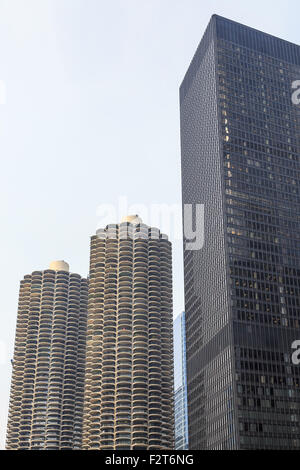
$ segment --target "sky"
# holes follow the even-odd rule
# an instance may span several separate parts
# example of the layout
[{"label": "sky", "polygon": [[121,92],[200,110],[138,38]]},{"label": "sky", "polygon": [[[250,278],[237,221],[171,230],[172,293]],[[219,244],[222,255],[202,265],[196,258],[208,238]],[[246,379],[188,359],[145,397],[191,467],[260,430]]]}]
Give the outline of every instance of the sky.
[{"label": "sky", "polygon": [[[89,263],[89,238],[102,223],[103,213],[109,209],[115,224],[128,212],[140,212],[145,223],[151,224],[151,211],[154,205],[177,209],[181,201],[180,175],[179,86],[212,14],[218,14],[291,41],[300,44],[299,11],[298,0],[253,0],[249,2],[234,0],[109,0],[0,0],[0,166],[1,266],[0,275],[1,297],[0,320],[0,449],[4,447],[16,318],[19,282],[25,274],[48,268],[50,261],[64,258],[70,265],[70,270],[86,277]],[[184,309],[183,280],[180,216],[176,216],[169,225],[164,218],[161,222],[173,242],[174,317]]]}]

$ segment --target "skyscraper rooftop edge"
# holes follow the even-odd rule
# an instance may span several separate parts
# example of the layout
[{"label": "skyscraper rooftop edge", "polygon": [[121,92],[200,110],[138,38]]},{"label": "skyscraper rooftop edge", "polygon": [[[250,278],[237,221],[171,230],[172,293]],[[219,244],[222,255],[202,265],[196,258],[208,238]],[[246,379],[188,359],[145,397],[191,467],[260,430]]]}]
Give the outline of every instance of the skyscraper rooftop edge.
[{"label": "skyscraper rooftop edge", "polygon": [[240,22],[222,16],[217,14],[213,14],[211,18],[216,18],[217,22],[219,20],[225,21],[232,24],[246,28],[254,32],[259,33],[274,39],[281,41],[290,45],[300,47],[300,44],[297,44],[282,38],[278,37],[273,34],[268,33],[260,30],[257,28],[252,27]]},{"label": "skyscraper rooftop edge", "polygon": [[[211,18],[193,57],[189,65],[186,73],[180,85],[180,98],[183,100],[194,77],[199,64],[200,63],[209,43],[217,36],[223,39],[226,39],[249,48],[249,44],[245,44],[249,42],[250,36],[254,38],[257,34],[261,35],[266,39],[265,43],[256,44],[256,49],[262,53],[274,57],[275,51],[275,47],[273,48],[274,41],[283,43],[286,51],[282,51],[281,57],[276,57],[300,67],[300,45],[291,42],[260,30],[241,23],[216,14],[213,14]],[[239,39],[229,38],[228,33],[230,32],[221,29],[224,24],[231,25],[235,28],[236,31],[240,30],[249,33],[249,38],[245,38],[240,35]],[[219,31],[216,30],[219,25]]]}]

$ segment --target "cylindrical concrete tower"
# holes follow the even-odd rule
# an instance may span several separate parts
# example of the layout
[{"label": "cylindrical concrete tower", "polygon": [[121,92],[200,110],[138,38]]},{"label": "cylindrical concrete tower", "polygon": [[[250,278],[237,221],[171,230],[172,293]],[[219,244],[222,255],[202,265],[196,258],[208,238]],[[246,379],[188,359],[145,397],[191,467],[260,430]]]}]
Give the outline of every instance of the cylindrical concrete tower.
[{"label": "cylindrical concrete tower", "polygon": [[51,262],[50,269],[43,271],[37,271],[25,276],[20,285],[19,303],[15,343],[6,448],[11,450],[34,449],[78,449],[81,445],[86,331],[88,281],[77,274],[70,274],[68,264],[62,261]]},{"label": "cylindrical concrete tower", "polygon": [[91,238],[91,245],[87,344],[83,432],[83,449],[174,449],[173,386],[172,279],[172,264],[171,243],[159,230],[145,226],[137,216],[126,218],[120,225],[109,225]]}]

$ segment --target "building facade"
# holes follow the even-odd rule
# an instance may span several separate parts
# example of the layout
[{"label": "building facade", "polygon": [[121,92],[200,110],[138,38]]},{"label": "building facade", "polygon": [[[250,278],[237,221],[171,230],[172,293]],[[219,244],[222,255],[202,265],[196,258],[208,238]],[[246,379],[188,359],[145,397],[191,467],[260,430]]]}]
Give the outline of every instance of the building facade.
[{"label": "building facade", "polygon": [[292,84],[300,78],[300,47],[218,16],[214,14],[180,87],[183,204],[204,204],[204,245],[202,250],[184,250],[189,428],[189,444],[191,449],[300,449],[300,367],[292,364],[292,342],[300,338],[300,303],[300,121],[299,107],[292,102]]},{"label": "building facade", "polygon": [[174,399],[175,407],[174,405],[175,413],[175,450],[188,450],[188,423],[187,400],[186,364],[186,349],[185,316],[185,312],[183,312],[174,319]]},{"label": "building facade", "polygon": [[69,273],[69,265],[62,261],[52,262],[49,270],[37,271],[25,276],[20,285],[19,300],[14,353],[6,446],[7,450],[79,449],[81,444],[84,381],[88,281],[77,274]]},{"label": "building facade", "polygon": [[119,225],[109,225],[91,238],[90,274],[89,287],[85,394],[83,428],[83,449],[174,449],[173,383],[172,287],[172,263],[171,244],[159,230],[147,226],[136,216],[129,216]]}]

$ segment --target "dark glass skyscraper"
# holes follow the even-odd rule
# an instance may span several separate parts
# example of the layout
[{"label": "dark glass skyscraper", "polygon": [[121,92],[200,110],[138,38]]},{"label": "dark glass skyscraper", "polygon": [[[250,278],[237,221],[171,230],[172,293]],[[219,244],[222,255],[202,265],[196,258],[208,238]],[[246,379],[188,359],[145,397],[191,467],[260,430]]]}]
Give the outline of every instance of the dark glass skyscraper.
[{"label": "dark glass skyscraper", "polygon": [[300,109],[292,101],[292,83],[300,78],[300,47],[218,16],[213,16],[180,88],[181,118],[183,204],[204,204],[204,245],[201,250],[184,252],[187,349],[187,366],[190,449],[300,449],[300,366],[293,365],[291,344],[300,337]]}]

